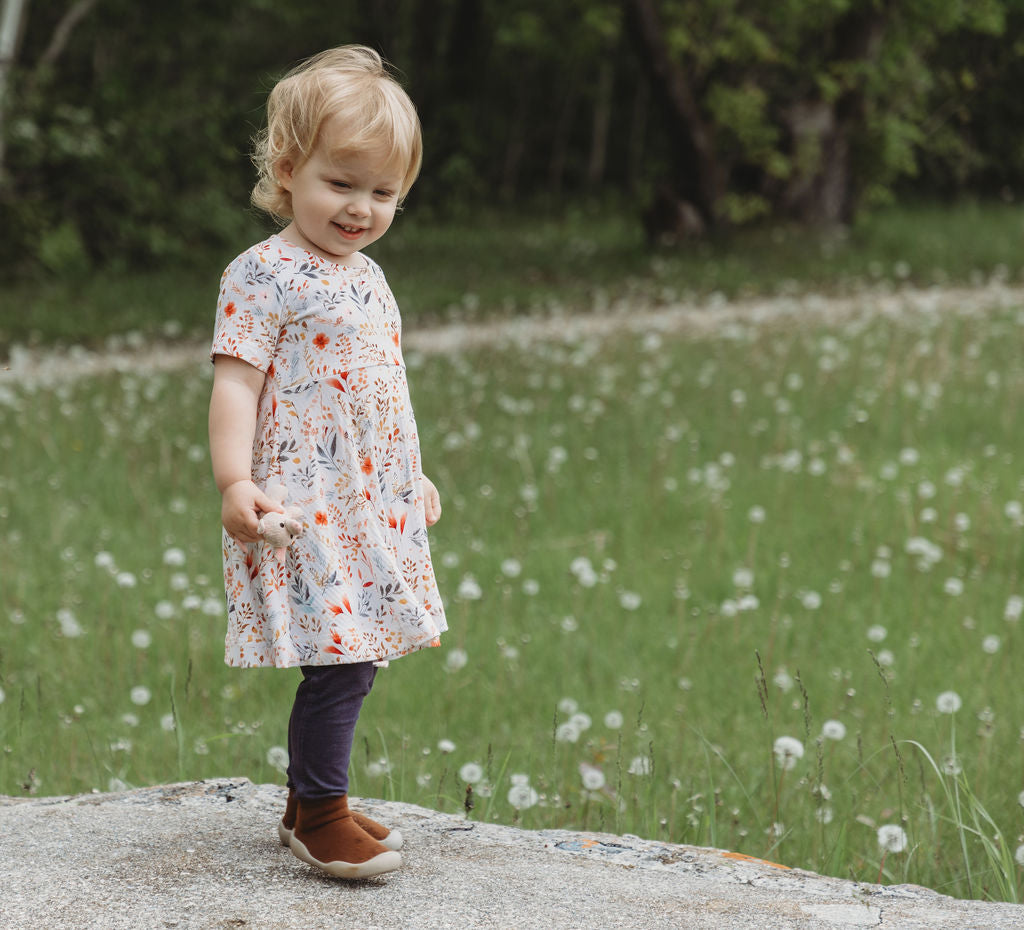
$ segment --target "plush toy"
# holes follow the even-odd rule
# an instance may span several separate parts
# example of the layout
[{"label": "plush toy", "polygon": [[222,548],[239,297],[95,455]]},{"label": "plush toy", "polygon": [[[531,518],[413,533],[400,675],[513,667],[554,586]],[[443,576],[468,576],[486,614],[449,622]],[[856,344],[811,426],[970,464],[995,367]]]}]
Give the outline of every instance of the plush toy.
[{"label": "plush toy", "polygon": [[[304,531],[303,516],[302,510],[297,507],[285,507],[285,513],[272,512],[264,513],[258,522],[258,531],[266,543],[274,549],[277,560],[283,564],[286,558],[286,551],[291,542],[302,535]],[[266,490],[266,495],[276,502],[283,505],[287,495],[287,489],[281,485],[271,485]]]}]

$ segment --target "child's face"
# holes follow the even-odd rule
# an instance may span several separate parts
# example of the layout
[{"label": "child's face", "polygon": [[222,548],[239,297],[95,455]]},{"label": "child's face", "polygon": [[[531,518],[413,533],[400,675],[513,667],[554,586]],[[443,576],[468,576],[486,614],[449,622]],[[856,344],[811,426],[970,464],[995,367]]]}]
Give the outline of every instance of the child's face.
[{"label": "child's face", "polygon": [[279,181],[291,194],[293,220],[281,233],[282,237],[330,261],[343,263],[356,252],[382,237],[393,222],[404,172],[401,167],[386,163],[383,153],[373,151],[350,153],[340,152],[332,146],[332,126],[328,123],[313,154],[298,167],[286,160],[279,167]]}]

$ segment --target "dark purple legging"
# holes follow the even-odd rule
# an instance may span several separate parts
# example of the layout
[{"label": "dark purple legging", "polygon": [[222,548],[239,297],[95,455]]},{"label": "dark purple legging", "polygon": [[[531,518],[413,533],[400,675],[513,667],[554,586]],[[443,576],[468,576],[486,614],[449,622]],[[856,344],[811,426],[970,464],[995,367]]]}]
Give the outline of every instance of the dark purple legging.
[{"label": "dark purple legging", "polygon": [[294,789],[299,798],[311,800],[339,796],[348,792],[348,771],[355,728],[363,701],[371,690],[377,669],[372,662],[325,666],[301,666],[303,679],[298,686],[289,723],[288,741],[289,747],[288,787]]}]

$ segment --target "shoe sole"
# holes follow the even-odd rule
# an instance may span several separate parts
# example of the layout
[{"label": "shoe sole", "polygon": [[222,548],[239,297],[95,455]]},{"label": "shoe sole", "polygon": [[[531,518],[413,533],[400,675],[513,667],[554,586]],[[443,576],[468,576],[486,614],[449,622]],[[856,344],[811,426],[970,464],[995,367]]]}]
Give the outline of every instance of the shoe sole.
[{"label": "shoe sole", "polygon": [[[379,841],[383,846],[392,851],[398,851],[404,846],[404,839],[400,831],[392,829],[387,836]],[[283,820],[278,822],[278,832],[281,845],[285,847],[290,847],[290,843],[292,836],[292,831],[285,827]]]},{"label": "shoe sole", "polygon": [[346,879],[365,879],[396,870],[402,866],[402,859],[399,853],[392,850],[379,854],[366,862],[352,863],[341,861],[321,862],[312,856],[305,845],[293,835],[289,844],[290,850],[298,859],[335,877]]}]

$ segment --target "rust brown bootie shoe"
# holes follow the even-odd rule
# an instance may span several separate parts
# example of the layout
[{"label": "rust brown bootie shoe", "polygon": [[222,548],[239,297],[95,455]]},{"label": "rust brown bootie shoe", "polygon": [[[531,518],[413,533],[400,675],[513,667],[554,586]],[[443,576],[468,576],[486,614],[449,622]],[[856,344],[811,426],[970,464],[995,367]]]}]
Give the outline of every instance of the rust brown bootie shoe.
[{"label": "rust brown bootie shoe", "polygon": [[297,858],[334,876],[349,879],[364,879],[398,869],[402,863],[400,854],[385,847],[362,830],[356,823],[348,809],[346,796],[316,800],[298,800],[296,818],[289,845],[292,852]]},{"label": "rust brown bootie shoe", "polygon": [[[391,830],[372,819],[356,811],[350,810],[352,817],[361,829],[390,850],[399,851],[403,846],[404,840],[401,832],[396,829]],[[295,825],[298,800],[293,789],[289,790],[285,812],[278,824],[278,832],[281,844],[288,848]]]}]

